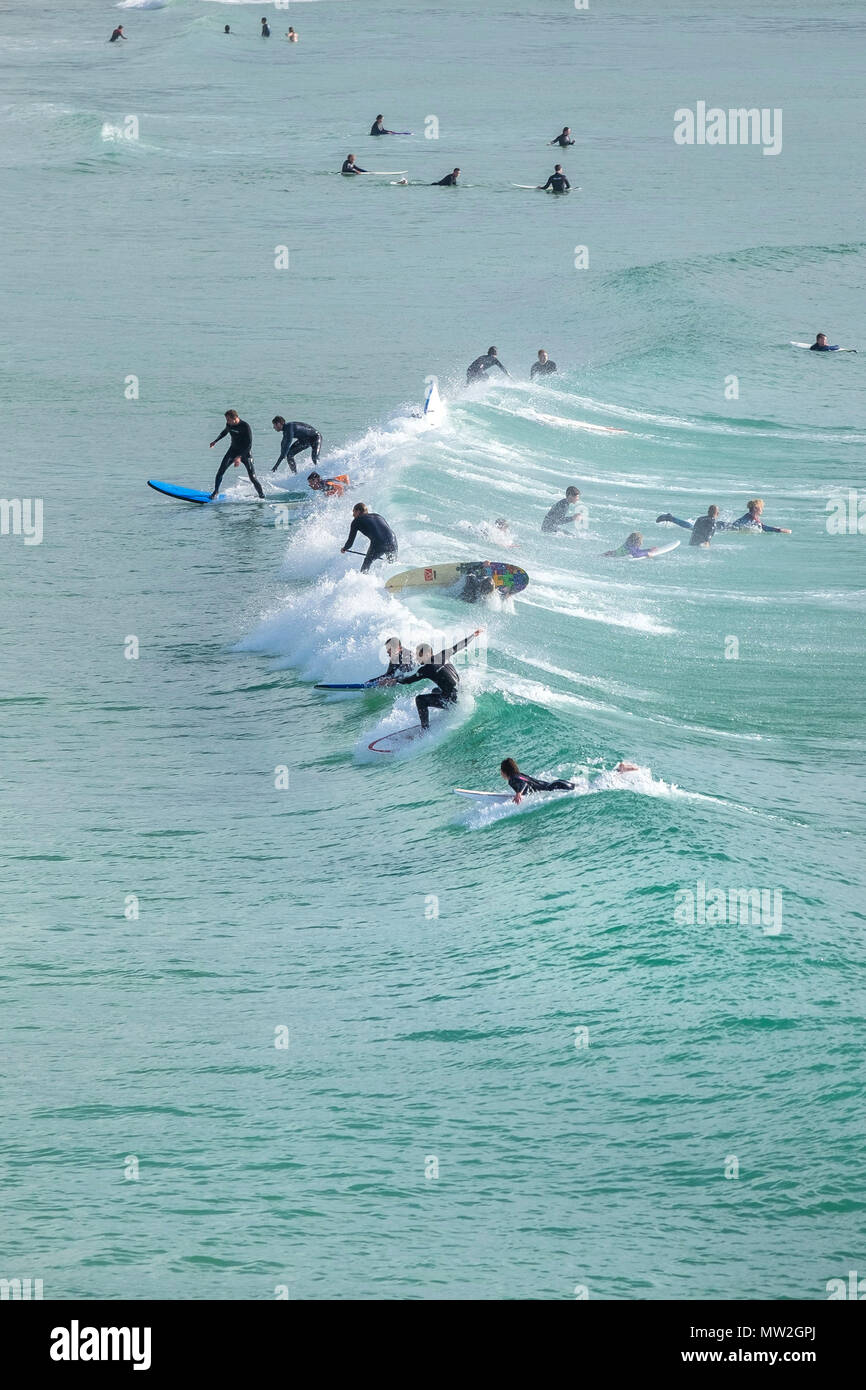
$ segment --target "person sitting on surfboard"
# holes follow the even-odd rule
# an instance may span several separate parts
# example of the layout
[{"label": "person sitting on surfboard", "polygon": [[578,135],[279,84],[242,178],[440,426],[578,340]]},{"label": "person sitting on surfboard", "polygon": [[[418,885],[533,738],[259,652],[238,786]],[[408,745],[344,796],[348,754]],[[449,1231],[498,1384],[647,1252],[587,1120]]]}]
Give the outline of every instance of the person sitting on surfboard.
[{"label": "person sitting on surfboard", "polygon": [[559,135],[549,142],[550,145],[558,144],[562,147],[573,146],[575,142],[571,135],[570,127],[566,126]]},{"label": "person sitting on surfboard", "polygon": [[708,546],[716,530],[722,530],[727,529],[726,524],[718,520],[719,514],[719,506],[712,504],[705,515],[697,518],[694,522],[680,519],[669,513],[662,514],[657,517],[657,523],[666,522],[671,523],[691,531],[689,544],[693,546]]},{"label": "person sitting on surfboard", "polygon": [[381,136],[398,133],[383,127],[383,114],[378,114],[369,132],[371,136]]},{"label": "person sitting on surfboard", "polygon": [[565,496],[551,507],[543,520],[541,528],[543,532],[554,532],[566,529],[575,523],[581,513],[572,510],[580,498],[580,490],[574,485],[567,487]]},{"label": "person sitting on surfboard", "polygon": [[478,357],[468,366],[466,379],[468,384],[476,381],[485,379],[486,375],[495,367],[508,377],[509,374],[498,357],[496,346],[491,346],[484,355]]},{"label": "person sitting on surfboard", "polygon": [[438,181],[434,181],[430,186],[456,186],[461,171],[459,167],[455,167],[452,172]]},{"label": "person sitting on surfboard", "polygon": [[332,478],[322,478],[318,472],[314,471],[308,475],[308,484],[311,489],[324,492],[327,497],[338,497],[343,495],[350,485],[349,475],[337,475]]},{"label": "person sitting on surfboard", "polygon": [[349,154],[343,163],[341,173],[345,175],[350,175],[367,173],[368,171],[356,165],[354,154]]},{"label": "person sitting on surfboard", "polygon": [[655,554],[658,547],[646,548],[642,547],[643,538],[641,533],[633,532],[627,537],[625,542],[619,548],[603,553],[605,557],[618,557],[629,556],[633,558],[643,558]]},{"label": "person sitting on surfboard", "polygon": [[548,353],[544,350],[538,350],[537,357],[537,361],[532,364],[530,375],[531,379],[539,375],[547,375],[557,373],[557,365],[549,357]]},{"label": "person sitting on surfboard", "polygon": [[243,463],[249,478],[261,499],[264,495],[262,487],[255,474],[251,452],[252,444],[252,431],[248,423],[241,420],[237,411],[231,409],[225,412],[226,426],[211,444],[210,448],[227,435],[231,437],[231,443],[220,464],[216,477],[213,490],[210,496],[212,501],[217,497],[221,480],[230,465]]},{"label": "person sitting on surfboard", "polygon": [[543,781],[529,775],[521,773],[515,760],[508,756],[501,762],[500,769],[501,775],[509,784],[515,792],[514,802],[519,804],[523,796],[529,793],[541,791],[574,790],[574,783],[559,779],[552,781]]},{"label": "person sitting on surfboard", "polygon": [[544,191],[549,189],[556,193],[562,193],[570,189],[571,186],[569,181],[563,172],[561,164],[557,164],[554,171],[549,177],[545,185],[537,187]]},{"label": "person sitting on surfboard", "polygon": [[383,558],[391,562],[397,559],[398,545],[396,537],[386,521],[379,514],[371,513],[366,503],[358,502],[353,507],[353,519],[346,543],[341,549],[341,555],[350,550],[356,537],[359,532],[370,540],[370,544],[361,567],[361,573],[367,573],[374,562]]},{"label": "person sitting on surfboard", "polygon": [[282,439],[280,456],[271,471],[275,472],[285,458],[292,473],[297,473],[295,457],[310,448],[311,452],[311,462],[315,465],[318,461],[323,437],[313,426],[296,421],[287,423],[284,417],[276,416],[271,420],[274,430],[282,433]]}]

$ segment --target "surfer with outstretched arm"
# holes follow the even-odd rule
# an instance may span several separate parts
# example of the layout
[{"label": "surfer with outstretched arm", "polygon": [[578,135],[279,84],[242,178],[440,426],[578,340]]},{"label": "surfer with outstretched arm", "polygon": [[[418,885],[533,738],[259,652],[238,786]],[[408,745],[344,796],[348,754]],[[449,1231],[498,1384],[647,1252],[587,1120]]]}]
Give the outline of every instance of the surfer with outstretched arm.
[{"label": "surfer with outstretched arm", "polygon": [[564,148],[569,146],[573,146],[575,142],[571,134],[570,128],[566,126],[559,135],[549,142],[550,145],[557,144]]},{"label": "surfer with outstretched arm", "polygon": [[450,187],[457,186],[459,177],[461,171],[459,167],[455,167],[452,172],[441,179],[433,182],[430,186],[445,186]]},{"label": "surfer with outstretched arm", "polygon": [[349,153],[342,165],[341,172],[344,175],[358,175],[370,172],[356,165],[354,154]]},{"label": "surfer with outstretched arm", "polygon": [[655,554],[658,547],[646,548],[642,546],[643,536],[638,532],[632,532],[621,546],[616,549],[603,553],[604,557],[620,557],[643,558]]},{"label": "surfer with outstretched arm", "polygon": [[561,193],[569,190],[571,186],[569,181],[562,170],[562,166],[557,164],[554,171],[549,177],[545,184],[537,187],[544,191],[551,190],[556,193]]},{"label": "surfer with outstretched arm", "polygon": [[274,430],[282,433],[282,439],[280,456],[271,471],[275,473],[284,459],[294,475],[297,471],[294,457],[310,448],[311,452],[311,461],[314,465],[318,463],[322,440],[321,434],[313,427],[302,422],[288,422],[281,416],[275,416],[272,421]]},{"label": "surfer with outstretched arm", "polygon": [[122,25],[118,25],[113,31],[108,42],[113,43],[119,40],[127,41],[127,36],[124,34]]},{"label": "surfer with outstretched arm", "polygon": [[505,375],[509,374],[499,359],[496,346],[490,346],[486,354],[477,357],[468,367],[466,377],[467,384],[484,379],[492,369],[496,368]]},{"label": "surfer with outstretched arm", "polygon": [[537,352],[537,361],[532,364],[530,374],[531,380],[537,376],[541,376],[555,374],[558,370],[555,362],[550,359],[548,353],[542,349]]},{"label": "surfer with outstretched arm", "polygon": [[254,470],[252,455],[252,431],[248,423],[241,420],[236,410],[227,410],[225,414],[226,426],[210,445],[212,449],[219,440],[229,434],[231,443],[220,464],[216,477],[213,490],[210,496],[212,501],[217,497],[221,481],[225,473],[232,463],[238,464],[243,463],[250,480],[260,498],[264,496],[262,488]]},{"label": "surfer with outstretched arm", "polygon": [[396,134],[398,133],[383,127],[383,114],[378,114],[369,132],[371,136],[380,136]]},{"label": "surfer with outstretched arm", "polygon": [[429,712],[431,708],[443,709],[457,702],[459,682],[460,678],[449,658],[465,647],[481,630],[435,656],[429,643],[417,646],[416,653],[420,668],[412,675],[398,678],[397,684],[406,685],[425,680],[432,681],[436,689],[417,695],[415,702],[422,730],[429,731]]},{"label": "surfer with outstretched arm", "polygon": [[370,512],[366,503],[359,502],[354,505],[352,513],[353,519],[346,543],[341,549],[341,555],[350,550],[356,537],[359,532],[369,540],[370,544],[361,567],[361,573],[367,573],[374,562],[380,559],[386,559],[390,562],[396,560],[398,552],[397,539],[385,520],[378,514]]},{"label": "surfer with outstretched arm", "polygon": [[[413,671],[418,662],[404,646],[397,637],[388,639],[385,645],[389,658],[388,670],[379,679],[380,685],[393,685],[399,683],[402,675]],[[467,647],[475,638],[480,636],[484,629],[479,628],[469,635],[431,658],[431,664],[435,667],[444,666],[453,655]]]},{"label": "surfer with outstretched arm", "polygon": [[763,515],[764,501],[760,497],[747,501],[747,512],[741,517],[730,523],[722,523],[720,529],[733,530],[760,530],[766,533],[792,534],[790,529],[771,526],[764,523],[762,519]]},{"label": "surfer with outstretched arm", "polygon": [[574,509],[576,503],[580,500],[580,490],[573,485],[566,488],[565,497],[561,499],[552,506],[544,517],[541,528],[543,532],[555,532],[570,529],[582,514]]}]

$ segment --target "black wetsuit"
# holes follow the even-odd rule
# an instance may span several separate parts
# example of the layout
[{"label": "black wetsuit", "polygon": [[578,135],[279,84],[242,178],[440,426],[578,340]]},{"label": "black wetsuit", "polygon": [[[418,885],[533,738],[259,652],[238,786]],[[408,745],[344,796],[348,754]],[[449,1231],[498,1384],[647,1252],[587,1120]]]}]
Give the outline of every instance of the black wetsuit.
[{"label": "black wetsuit", "polygon": [[489,371],[496,366],[503,374],[509,375],[497,356],[490,354],[485,354],[475,359],[467,369],[467,383],[484,379]]},{"label": "black wetsuit", "polygon": [[575,787],[573,783],[559,779],[552,781],[544,781],[525,774],[520,773],[507,779],[509,784],[517,794],[525,794],[538,791],[571,790]]},{"label": "black wetsuit", "polygon": [[253,485],[259,496],[263,497],[263,491],[255,473],[251,451],[252,445],[252,431],[248,423],[241,420],[226,426],[217,438],[222,439],[228,434],[231,438],[231,445],[221,461],[216,477],[213,490],[214,494],[218,493],[222,478],[235,459],[240,458]]},{"label": "black wetsuit", "polygon": [[533,378],[537,375],[549,375],[557,372],[557,364],[549,359],[545,362],[537,361],[532,364],[530,376]]},{"label": "black wetsuit", "polygon": [[570,189],[571,185],[566,176],[562,173],[553,172],[549,177],[546,183],[543,187],[545,190],[550,189],[556,193],[560,193]]},{"label": "black wetsuit", "polygon": [[458,182],[458,178],[453,172],[438,181],[434,181],[430,186],[456,186]]},{"label": "black wetsuit", "polygon": [[371,136],[380,136],[395,133],[379,125],[378,122],[374,122],[371,128],[370,133]]},{"label": "black wetsuit", "polygon": [[359,532],[370,540],[370,544],[360,571],[366,573],[374,561],[383,558],[393,561],[397,558],[398,548],[397,540],[392,530],[380,515],[373,513],[366,513],[353,518],[345,549],[351,549],[354,541]]},{"label": "black wetsuit", "polygon": [[463,588],[457,597],[466,602],[474,603],[495,593],[495,584],[491,577],[482,577],[470,573],[466,578]]},{"label": "black wetsuit", "polygon": [[271,471],[275,471],[285,458],[292,473],[297,472],[294,460],[297,455],[308,449],[312,450],[311,461],[314,467],[317,464],[322,441],[321,434],[310,425],[300,422],[287,422],[282,428],[282,440],[280,457]]},{"label": "black wetsuit", "polygon": [[264,37],[271,37],[271,31],[268,23],[264,22],[262,25],[261,36]]},{"label": "black wetsuit", "polygon": [[708,515],[704,515],[697,518],[692,527],[689,545],[696,546],[709,544],[717,528],[717,522],[715,518]]},{"label": "black wetsuit", "polygon": [[341,171],[344,174],[361,174],[367,172],[355,163],[350,162],[347,158],[343,163]]},{"label": "black wetsuit", "polygon": [[572,509],[578,502],[563,498],[551,507],[543,520],[541,528],[543,532],[553,532],[562,529],[575,520],[575,514]]},{"label": "black wetsuit", "polygon": [[550,142],[550,144],[557,144],[564,148],[574,145],[575,143],[574,139],[569,137],[563,132]]},{"label": "black wetsuit", "polygon": [[829,345],[824,345],[816,343],[810,345],[810,350],[826,352],[838,350],[838,347]]},{"label": "black wetsuit", "polygon": [[443,709],[457,701],[459,675],[449,660],[448,661],[439,665],[428,663],[423,665],[413,675],[399,679],[398,684],[405,685],[422,680],[430,680],[437,686],[435,690],[423,693],[416,697],[415,702],[422,728],[427,729],[429,725],[429,712],[431,708]]},{"label": "black wetsuit", "polygon": [[119,28],[114,30],[110,38],[109,42],[113,43],[120,39],[126,40],[126,37]]}]

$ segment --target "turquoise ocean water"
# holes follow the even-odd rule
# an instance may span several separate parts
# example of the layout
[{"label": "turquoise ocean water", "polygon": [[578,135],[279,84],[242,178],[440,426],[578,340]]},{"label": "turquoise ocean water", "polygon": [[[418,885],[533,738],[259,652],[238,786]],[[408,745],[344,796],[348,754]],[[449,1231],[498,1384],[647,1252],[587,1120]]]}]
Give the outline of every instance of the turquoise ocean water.
[{"label": "turquoise ocean water", "polygon": [[[852,1],[595,3],[584,13],[562,0],[267,4],[180,0],[156,7],[8,0],[2,7],[3,496],[44,500],[43,542],[2,535],[3,893],[0,1277],[43,1277],[45,1297],[271,1298],[281,1284],[296,1298],[573,1298],[814,1298],[866,1260],[863,1184],[863,534],[828,530],[828,500],[863,494],[865,354],[817,356],[789,346],[816,334],[864,350],[863,9]],[[234,405],[253,426],[259,475],[277,458],[271,415],[312,421],[324,432],[326,472],[343,472],[396,529],[406,566],[453,559],[513,559],[532,579],[510,611],[463,610],[448,597],[395,599],[341,556],[349,503],[335,503],[290,526],[232,477],[238,506],[186,507],[147,490],[148,477],[210,488],[223,410]],[[411,693],[336,699],[311,687],[381,671],[383,636],[457,635],[484,621],[485,648],[463,668],[464,706],[415,757],[377,759],[365,749],[378,731],[412,722]],[[675,145],[673,111],[698,103],[782,109],[783,150]],[[577,796],[490,812],[453,796],[453,786],[496,790],[504,755],[539,775],[577,777]],[[731,519],[756,495],[785,535],[724,535],[697,551],[655,515],[695,515],[714,500]],[[683,896],[758,889],[774,915],[687,923]],[[540,518],[569,482],[581,486],[589,522],[577,537],[541,537]],[[560,200],[510,186],[544,181],[560,153],[545,144],[568,122],[578,143],[561,158],[577,191]],[[601,559],[632,530],[683,545],[657,563]],[[465,364],[495,342],[513,378],[462,392]],[[408,171],[409,186],[336,176],[348,150],[366,167]],[[411,418],[433,374],[446,405],[432,429]],[[533,386],[528,370],[541,346],[560,364],[560,375]],[[412,136],[373,142],[365,133],[377,112]],[[486,526],[506,516],[519,549],[494,544]],[[641,765],[628,787],[608,773],[623,756]],[[459,164],[462,188],[424,188]],[[129,43],[105,43],[119,20]]]}]

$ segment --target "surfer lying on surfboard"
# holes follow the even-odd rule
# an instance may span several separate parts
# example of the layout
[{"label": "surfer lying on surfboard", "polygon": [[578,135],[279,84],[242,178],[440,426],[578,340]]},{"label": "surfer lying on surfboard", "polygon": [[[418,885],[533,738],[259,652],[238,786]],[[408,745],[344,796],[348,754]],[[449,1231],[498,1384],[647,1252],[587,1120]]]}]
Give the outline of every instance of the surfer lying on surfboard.
[{"label": "surfer lying on surfboard", "polygon": [[764,503],[762,498],[748,500],[746,513],[733,522],[725,522],[718,519],[719,509],[716,505],[710,506],[705,517],[700,517],[694,522],[678,518],[670,513],[660,514],[657,518],[657,523],[668,522],[692,531],[691,545],[707,545],[715,531],[759,530],[770,533],[791,534],[791,529],[769,526],[762,521]]},{"label": "surfer lying on surfboard", "polygon": [[328,497],[338,497],[343,495],[350,485],[349,475],[337,475],[332,478],[323,478],[316,470],[308,474],[308,484],[311,489],[322,492]]},{"label": "surfer lying on surfboard", "polygon": [[619,548],[603,553],[604,557],[620,557],[629,556],[633,558],[643,558],[655,554],[658,547],[646,548],[642,547],[643,538],[641,533],[633,531]]},{"label": "surfer lying on surfboard", "polygon": [[[509,757],[503,760],[500,766],[501,775],[515,792],[514,803],[520,804],[524,795],[534,792],[542,792],[574,790],[574,783],[562,780],[544,781],[520,772],[516,761]],[[621,761],[613,771],[619,773],[637,771],[637,764]]]}]

